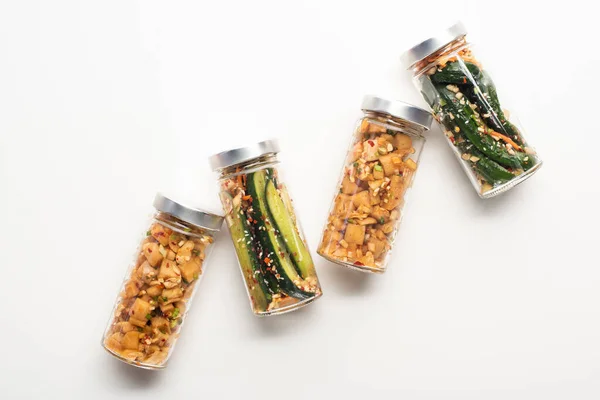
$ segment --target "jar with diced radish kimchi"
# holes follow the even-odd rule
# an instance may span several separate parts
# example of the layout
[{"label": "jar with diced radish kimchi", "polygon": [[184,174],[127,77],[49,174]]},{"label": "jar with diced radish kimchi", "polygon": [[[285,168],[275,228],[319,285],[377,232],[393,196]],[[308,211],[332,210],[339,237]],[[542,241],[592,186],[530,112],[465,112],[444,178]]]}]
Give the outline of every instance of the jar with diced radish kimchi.
[{"label": "jar with diced radish kimchi", "polygon": [[385,272],[402,215],[406,195],[411,186],[419,164],[419,158],[425,142],[424,134],[430,127],[433,118],[430,113],[413,105],[372,96],[365,96],[362,106],[364,116],[357,124],[323,233],[317,253],[332,262],[366,272],[380,273]]},{"label": "jar with diced radish kimchi", "polygon": [[415,85],[431,108],[437,121],[445,134],[447,142],[478,194],[482,198],[490,198],[507,191],[531,177],[542,166],[542,160],[534,149],[525,138],[523,128],[507,103],[504,92],[497,88],[487,65],[472,51],[472,46],[466,39],[467,32],[462,23],[458,23],[411,48],[402,56],[407,67],[412,71]]},{"label": "jar with diced radish kimchi", "polygon": [[184,206],[158,193],[153,204],[157,210],[137,248],[134,260],[127,273],[102,340],[102,346],[111,354],[120,360],[132,365],[147,369],[161,369],[165,367],[179,336],[193,297],[196,291],[214,240],[214,234],[222,227],[223,217],[194,208]]},{"label": "jar with diced radish kimchi", "polygon": [[212,156],[210,162],[213,169],[219,173],[219,190],[227,224],[236,253],[253,312],[259,316],[280,314],[297,309],[314,301],[322,295],[321,289],[312,258],[289,194],[287,185],[282,176],[278,158],[279,146],[276,140],[267,140],[250,146],[228,150]]}]

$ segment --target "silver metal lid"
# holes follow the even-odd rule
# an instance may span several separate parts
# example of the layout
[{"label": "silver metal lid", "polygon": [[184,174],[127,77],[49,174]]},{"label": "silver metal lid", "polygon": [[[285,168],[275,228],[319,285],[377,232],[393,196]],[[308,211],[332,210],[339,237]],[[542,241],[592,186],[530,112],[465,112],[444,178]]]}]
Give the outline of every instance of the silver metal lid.
[{"label": "silver metal lid", "polygon": [[391,101],[375,96],[368,95],[364,97],[361,109],[364,111],[370,111],[384,113],[407,121],[421,126],[427,130],[430,129],[433,119],[431,113],[421,108],[399,101]]},{"label": "silver metal lid", "polygon": [[185,206],[159,193],[158,193],[155,198],[153,205],[157,210],[171,215],[193,225],[212,231],[220,231],[223,221],[223,217],[212,213],[195,208]]},{"label": "silver metal lid", "polygon": [[414,64],[430,55],[453,41],[466,35],[467,31],[465,27],[461,22],[458,22],[436,35],[423,41],[402,54],[401,60],[407,69],[414,65]]},{"label": "silver metal lid", "polygon": [[244,162],[257,158],[270,153],[278,153],[280,149],[277,139],[270,139],[246,147],[236,148],[212,155],[209,159],[210,166],[213,170],[217,170]]}]

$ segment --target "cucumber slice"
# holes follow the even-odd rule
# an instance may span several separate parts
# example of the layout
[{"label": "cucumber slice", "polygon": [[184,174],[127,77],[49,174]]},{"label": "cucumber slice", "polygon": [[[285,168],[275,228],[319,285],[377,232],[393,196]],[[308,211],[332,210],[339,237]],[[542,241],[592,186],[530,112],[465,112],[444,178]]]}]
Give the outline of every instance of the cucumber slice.
[{"label": "cucumber slice", "polygon": [[[251,232],[245,217],[242,213],[240,205],[233,205],[232,212],[227,214],[226,218],[230,233],[247,286],[249,294],[253,303],[254,309],[263,311],[267,310],[268,305],[271,301],[271,295],[261,270],[259,261],[255,250],[248,243],[251,239]],[[225,199],[224,203],[233,204],[233,200],[229,194],[223,194]]]},{"label": "cucumber slice", "polygon": [[459,62],[455,61],[456,62],[449,62],[442,70],[435,73],[431,76],[432,81],[436,83],[453,84],[465,84],[472,81],[471,77],[478,79],[481,75],[481,71],[477,65],[469,62],[465,62],[466,69]]},{"label": "cucumber slice", "polygon": [[278,192],[272,179],[269,179],[266,185],[266,199],[270,215],[281,235],[285,240],[285,245],[289,252],[299,272],[304,279],[316,275],[314,264],[309,252],[300,236],[292,216],[291,211],[286,205]]},{"label": "cucumber slice", "polygon": [[267,268],[274,272],[281,290],[289,296],[301,299],[306,299],[314,296],[315,294],[304,291],[298,286],[303,280],[296,270],[281,239],[281,235],[277,232],[268,212],[266,198],[265,198],[267,179],[267,171],[272,175],[272,169],[260,170],[247,175],[247,192],[252,198],[254,220],[256,221],[255,232],[263,250],[263,254],[259,254],[259,258],[263,269]]}]

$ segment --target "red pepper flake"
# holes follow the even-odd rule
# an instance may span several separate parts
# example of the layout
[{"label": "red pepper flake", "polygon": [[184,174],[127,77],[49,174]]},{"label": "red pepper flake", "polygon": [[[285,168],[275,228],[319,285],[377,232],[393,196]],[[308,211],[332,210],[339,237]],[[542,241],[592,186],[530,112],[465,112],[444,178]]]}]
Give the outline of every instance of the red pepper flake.
[{"label": "red pepper flake", "polygon": [[354,264],[354,265],[359,266],[364,266],[364,265],[363,263],[359,261],[355,261]]},{"label": "red pepper flake", "polygon": [[467,81],[466,77],[463,77],[463,84],[466,84],[467,82]]},{"label": "red pepper flake", "polygon": [[266,257],[265,256],[264,261],[266,264],[270,264],[271,263],[271,259],[268,257]]},{"label": "red pepper flake", "polygon": [[150,253],[152,253],[152,250],[149,248],[146,250]]},{"label": "red pepper flake", "polygon": [[374,147],[375,144],[374,143],[372,140],[369,140],[367,141],[370,146],[373,147]]},{"label": "red pepper flake", "polygon": [[255,219],[253,221],[254,224],[257,224],[258,221]]},{"label": "red pepper flake", "polygon": [[252,200],[252,197],[250,195],[246,195],[241,198],[244,200]]},{"label": "red pepper flake", "polygon": [[455,141],[455,138],[454,137],[450,137],[449,139],[454,145]]}]

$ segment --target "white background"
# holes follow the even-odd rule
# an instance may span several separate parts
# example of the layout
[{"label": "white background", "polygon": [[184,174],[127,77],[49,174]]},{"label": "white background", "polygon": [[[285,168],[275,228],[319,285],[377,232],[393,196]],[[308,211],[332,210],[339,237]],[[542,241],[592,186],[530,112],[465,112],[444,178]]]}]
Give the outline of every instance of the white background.
[{"label": "white background", "polygon": [[[582,2],[553,3],[449,1],[265,1],[157,2],[2,1],[0,5],[0,244],[2,252],[0,399],[146,399],[151,398],[244,399],[371,398],[394,399],[598,399],[600,395],[600,297],[598,184],[600,135],[596,119],[600,88],[597,13]],[[436,127],[431,131],[409,201],[389,271],[380,277],[345,270],[315,257],[325,295],[313,305],[287,315],[260,319],[252,316],[228,235],[222,232],[171,363],[163,372],[142,371],[112,359],[100,346],[100,338],[137,239],[145,229],[155,191],[164,191],[204,207],[218,210],[215,179],[207,164],[207,156],[219,150],[269,137],[281,138],[283,167],[310,245],[316,248],[363,94],[373,94],[425,105],[398,62],[401,51],[460,18],[466,23],[506,102],[510,102],[545,163],[538,174],[509,193],[487,201],[479,200]]]}]

